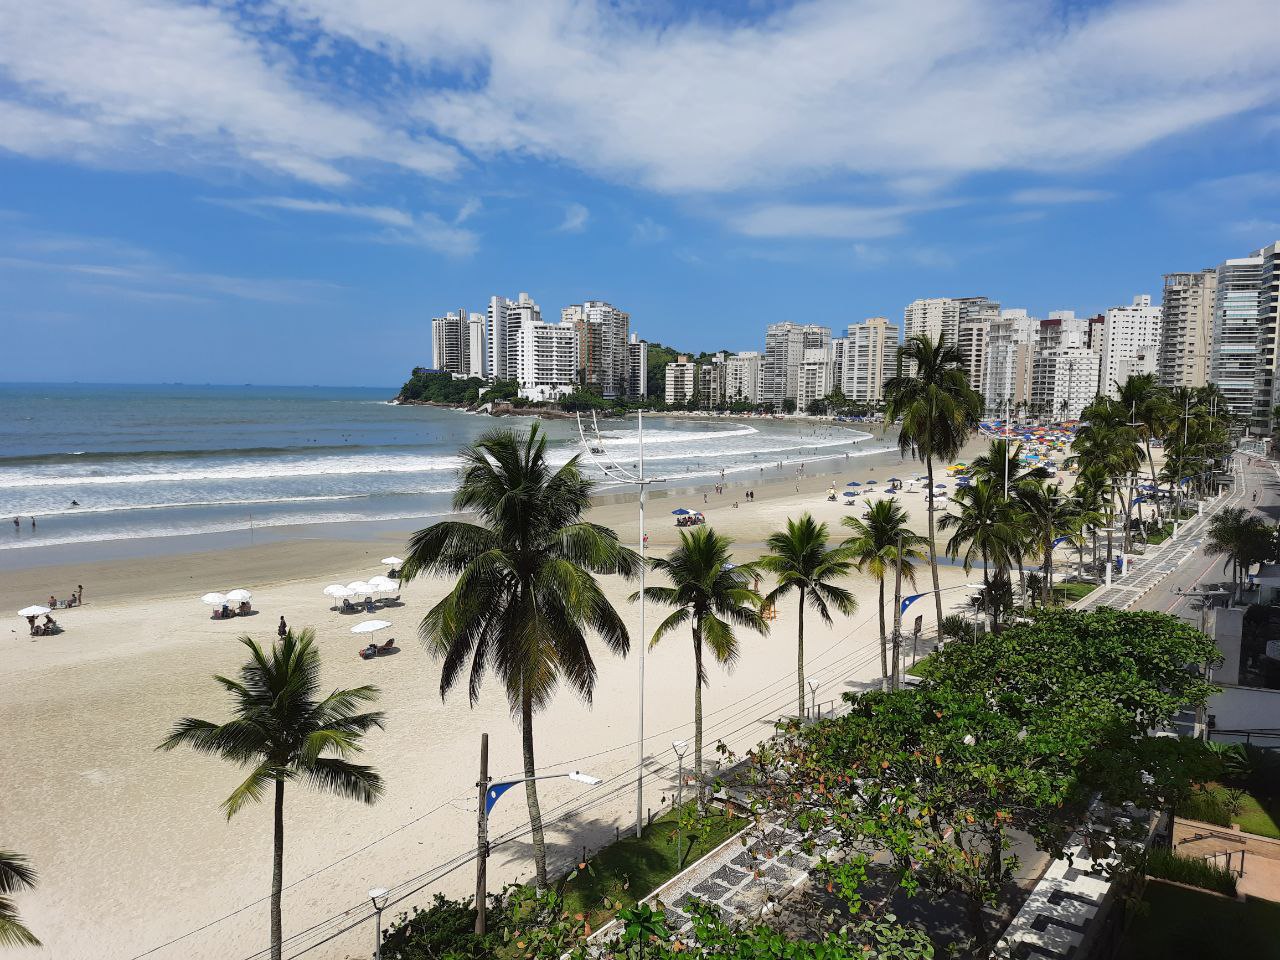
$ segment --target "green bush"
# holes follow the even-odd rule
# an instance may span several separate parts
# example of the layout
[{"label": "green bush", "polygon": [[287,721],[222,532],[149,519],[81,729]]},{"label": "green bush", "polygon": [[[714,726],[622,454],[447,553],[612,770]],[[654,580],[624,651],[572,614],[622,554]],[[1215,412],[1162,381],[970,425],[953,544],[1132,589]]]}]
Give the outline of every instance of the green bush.
[{"label": "green bush", "polygon": [[1188,885],[1234,897],[1237,891],[1236,878],[1231,872],[1206,860],[1183,856],[1166,849],[1156,849],[1149,852],[1146,864],[1146,873],[1151,876]]},{"label": "green bush", "polygon": [[1231,815],[1215,792],[1205,788],[1195,789],[1188,797],[1177,804],[1176,814],[1181,817],[1220,826],[1229,827],[1233,824]]}]

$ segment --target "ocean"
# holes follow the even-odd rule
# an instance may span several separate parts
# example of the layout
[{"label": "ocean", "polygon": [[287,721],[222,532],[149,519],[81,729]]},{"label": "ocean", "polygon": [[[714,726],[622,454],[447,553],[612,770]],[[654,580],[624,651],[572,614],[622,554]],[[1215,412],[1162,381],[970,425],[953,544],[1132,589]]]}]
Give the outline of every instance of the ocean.
[{"label": "ocean", "polygon": [[[152,385],[0,384],[0,552],[58,545],[219,533],[267,531],[275,528],[322,523],[403,520],[447,514],[455,485],[458,449],[495,426],[528,428],[531,418],[498,419],[448,409],[390,404],[395,388],[355,388]],[[887,444],[852,426],[768,420],[686,419],[651,416],[644,421],[647,474],[671,478],[668,487],[709,482],[771,464],[791,464],[883,450]],[[551,456],[557,463],[581,453],[585,470],[599,480],[602,493],[614,486],[593,461],[572,421],[539,421],[548,432]],[[638,450],[634,417],[600,422],[602,457],[625,467],[633,466]]]}]

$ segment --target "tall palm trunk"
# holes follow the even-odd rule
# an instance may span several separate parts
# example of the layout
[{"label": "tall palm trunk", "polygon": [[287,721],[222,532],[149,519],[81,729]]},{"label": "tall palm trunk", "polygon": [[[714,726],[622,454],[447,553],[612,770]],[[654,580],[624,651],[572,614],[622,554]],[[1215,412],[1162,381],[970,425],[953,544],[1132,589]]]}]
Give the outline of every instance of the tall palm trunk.
[{"label": "tall palm trunk", "polygon": [[702,656],[701,627],[700,619],[695,619],[693,638],[695,662],[694,721],[695,725],[694,740],[694,768],[696,805],[699,812],[704,808],[703,748],[702,678],[703,673]]},{"label": "tall palm trunk", "polygon": [[1144,437],[1144,442],[1151,475],[1152,485],[1156,488],[1154,492],[1152,503],[1156,521],[1158,526],[1162,526],[1163,519],[1158,500],[1159,489],[1158,484],[1157,475],[1150,443],[1150,436]]},{"label": "tall palm trunk", "polygon": [[883,575],[879,577],[879,621],[881,664],[882,671],[881,676],[881,691],[888,691],[888,649],[886,627],[885,604],[885,579]]},{"label": "tall palm trunk", "polygon": [[1042,606],[1048,607],[1052,599],[1053,553],[1052,540],[1046,542],[1045,550],[1044,563],[1045,579],[1041,591]]},{"label": "tall palm trunk", "polygon": [[798,708],[797,717],[801,719],[804,715],[805,697],[804,662],[804,613],[805,587],[800,587],[799,594],[797,652],[797,678]]},{"label": "tall palm trunk", "polygon": [[940,630],[943,618],[943,614],[935,539],[936,535],[935,520],[935,507],[933,462],[931,455],[926,455],[926,461],[927,481],[929,486],[929,496],[927,501],[928,515],[928,539],[929,555],[936,612],[936,627]]},{"label": "tall palm trunk", "polygon": [[271,955],[272,960],[282,960],[282,896],[283,874],[284,818],[284,780],[277,778],[275,782],[274,811],[273,867],[270,914]]},{"label": "tall palm trunk", "polygon": [[527,690],[522,694],[521,713],[521,726],[526,794],[533,844],[537,889],[540,893],[548,888],[545,840],[536,781],[532,778],[536,777],[536,768],[533,735],[533,709],[531,693]]}]

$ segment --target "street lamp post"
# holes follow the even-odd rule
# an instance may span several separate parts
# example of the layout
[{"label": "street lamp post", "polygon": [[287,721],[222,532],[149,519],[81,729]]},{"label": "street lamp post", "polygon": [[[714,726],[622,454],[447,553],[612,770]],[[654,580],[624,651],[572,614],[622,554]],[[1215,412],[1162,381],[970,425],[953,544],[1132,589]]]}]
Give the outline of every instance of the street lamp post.
[{"label": "street lamp post", "polygon": [[816,694],[820,684],[816,679],[808,679],[807,684],[811,692],[811,718],[817,719],[816,714]]},{"label": "street lamp post", "polygon": [[476,862],[476,910],[475,933],[479,936],[486,934],[487,916],[487,861],[490,850],[488,839],[488,818],[493,807],[503,794],[513,787],[531,781],[565,778],[593,787],[603,782],[600,778],[577,771],[528,777],[506,777],[496,780],[488,779],[488,734],[484,733],[481,742],[481,777],[477,784],[479,791],[479,804],[477,814],[478,844]]},{"label": "street lamp post", "polygon": [[684,772],[683,774],[683,760],[688,751],[688,745],[687,741],[672,741],[672,747],[677,757],[678,761],[677,795],[676,806],[678,807],[682,806],[683,800]]},{"label": "street lamp post", "polygon": [[375,960],[381,960],[381,918],[383,910],[387,904],[389,891],[381,887],[368,890],[369,898],[375,909]]},{"label": "street lamp post", "polygon": [[[1213,597],[1226,595],[1230,592],[1223,590],[1197,590],[1187,591],[1174,587],[1171,591],[1176,595],[1184,598],[1201,597],[1200,620],[1200,632],[1207,635],[1207,609]],[[1201,739],[1208,741],[1208,728],[1207,707],[1203,704],[1197,708],[1197,724],[1200,728]],[[1212,680],[1212,667],[1207,663],[1201,667],[1202,674],[1206,680]]]}]

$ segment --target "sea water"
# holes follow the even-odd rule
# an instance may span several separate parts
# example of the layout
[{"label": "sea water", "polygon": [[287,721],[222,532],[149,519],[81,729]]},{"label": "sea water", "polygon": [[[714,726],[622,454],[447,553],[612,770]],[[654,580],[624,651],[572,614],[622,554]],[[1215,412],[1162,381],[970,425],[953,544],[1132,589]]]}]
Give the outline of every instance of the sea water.
[{"label": "sea water", "polygon": [[[459,449],[494,427],[529,428],[532,418],[497,419],[450,409],[390,404],[396,388],[256,387],[164,385],[0,384],[0,550],[126,539],[259,530],[290,525],[417,518],[447,513],[456,484]],[[883,449],[886,444],[849,425],[774,420],[682,419],[650,415],[645,422],[646,474],[669,477],[668,488],[707,482],[749,471]],[[639,453],[634,415],[626,420],[600,420],[598,438],[588,419],[584,446],[575,421],[544,420],[551,460],[561,464],[576,454],[605,493],[613,485],[601,467],[635,470]]]}]

